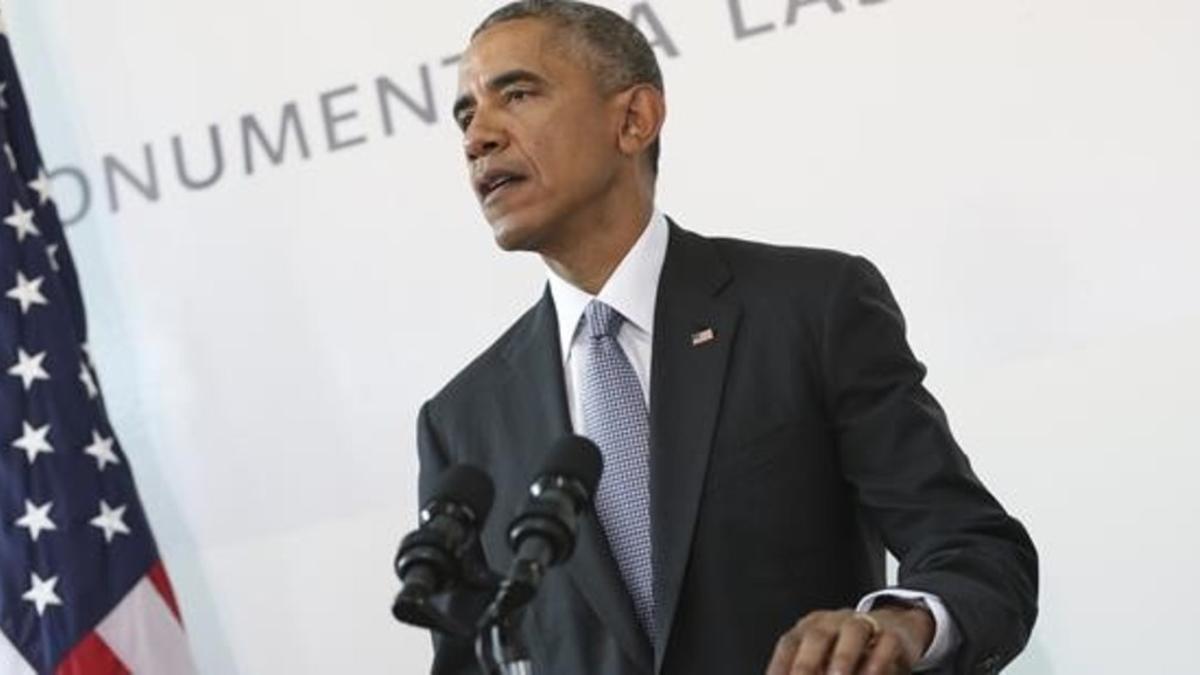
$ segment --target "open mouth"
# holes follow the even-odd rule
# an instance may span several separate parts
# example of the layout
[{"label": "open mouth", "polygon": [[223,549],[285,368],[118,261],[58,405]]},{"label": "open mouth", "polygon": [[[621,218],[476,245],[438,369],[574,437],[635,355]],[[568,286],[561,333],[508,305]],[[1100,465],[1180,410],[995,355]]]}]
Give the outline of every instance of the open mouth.
[{"label": "open mouth", "polygon": [[518,174],[505,172],[490,173],[477,183],[479,193],[481,198],[485,203],[489,201],[499,194],[526,180],[524,176]]}]

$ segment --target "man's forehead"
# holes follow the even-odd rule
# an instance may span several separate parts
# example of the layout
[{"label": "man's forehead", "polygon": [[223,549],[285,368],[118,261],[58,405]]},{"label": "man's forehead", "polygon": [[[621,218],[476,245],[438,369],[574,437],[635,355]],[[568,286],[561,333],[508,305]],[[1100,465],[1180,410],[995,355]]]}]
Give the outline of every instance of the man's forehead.
[{"label": "man's forehead", "polygon": [[522,70],[536,73],[547,79],[556,69],[556,61],[563,59],[565,54],[554,28],[545,21],[534,19],[519,19],[504,22],[488,28],[474,37],[467,47],[459,64],[459,91],[464,92],[473,85],[486,86],[487,82],[497,74],[514,70]]}]

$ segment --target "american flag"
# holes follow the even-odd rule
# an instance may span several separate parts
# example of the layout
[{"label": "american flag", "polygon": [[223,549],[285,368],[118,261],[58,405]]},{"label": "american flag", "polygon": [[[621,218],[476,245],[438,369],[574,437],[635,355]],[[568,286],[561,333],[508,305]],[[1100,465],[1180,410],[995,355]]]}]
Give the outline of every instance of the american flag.
[{"label": "american flag", "polygon": [[50,674],[79,675],[151,674],[174,675],[193,672],[179,610],[138,497],[127,460],[108,421],[86,345],[86,326],[78,280],[35,140],[8,39],[0,17],[0,294],[0,497],[0,675]]}]

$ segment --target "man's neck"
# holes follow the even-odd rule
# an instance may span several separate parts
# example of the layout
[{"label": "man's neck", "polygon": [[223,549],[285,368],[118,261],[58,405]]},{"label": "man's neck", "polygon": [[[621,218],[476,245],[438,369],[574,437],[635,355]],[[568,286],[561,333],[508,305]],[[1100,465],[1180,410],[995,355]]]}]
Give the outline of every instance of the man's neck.
[{"label": "man's neck", "polygon": [[575,237],[562,245],[548,248],[540,252],[544,260],[553,272],[569,283],[591,295],[597,294],[642,234],[653,213],[653,202],[652,197],[636,200],[634,208],[626,209],[580,228]]}]

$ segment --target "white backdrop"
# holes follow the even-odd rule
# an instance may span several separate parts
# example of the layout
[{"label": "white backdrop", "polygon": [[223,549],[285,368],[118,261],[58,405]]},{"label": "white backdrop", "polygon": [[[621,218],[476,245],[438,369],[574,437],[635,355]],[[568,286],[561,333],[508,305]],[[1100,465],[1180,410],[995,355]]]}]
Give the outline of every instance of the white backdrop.
[{"label": "white backdrop", "polygon": [[[415,520],[414,416],[418,406],[538,296],[544,276],[537,258],[498,253],[469,192],[450,111],[456,72],[443,64],[494,2],[333,4],[312,0],[210,0],[206,2],[7,0],[7,20],[48,166],[60,169],[54,185],[82,276],[103,388],[177,589],[203,673],[420,673],[428,664],[427,636],[390,618],[393,547]],[[1192,263],[1200,244],[1200,6],[1189,0],[886,0],[704,0],[605,3],[623,13],[632,10],[659,45],[669,96],[659,205],[692,230],[859,251],[883,268],[909,318],[911,342],[932,371],[929,380],[983,479],[1029,528],[1042,555],[1042,613],[1030,647],[1009,672],[1028,675],[1188,671],[1195,602],[1198,435],[1190,423],[1200,401],[1200,274]],[[273,146],[283,118],[293,124],[275,164],[253,132],[259,128]],[[190,190],[178,176],[172,139],[177,136],[193,184],[215,174],[207,188]],[[222,149],[220,172],[209,142],[213,124]]]}]

